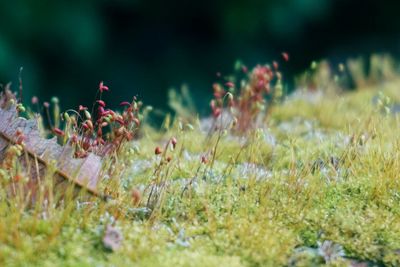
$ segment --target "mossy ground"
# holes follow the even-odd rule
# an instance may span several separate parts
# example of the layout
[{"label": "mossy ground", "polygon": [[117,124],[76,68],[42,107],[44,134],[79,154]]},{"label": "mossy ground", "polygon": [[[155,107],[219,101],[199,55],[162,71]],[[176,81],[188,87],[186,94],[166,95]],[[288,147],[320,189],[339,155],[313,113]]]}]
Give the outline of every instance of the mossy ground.
[{"label": "mossy ground", "polygon": [[[62,202],[48,201],[31,208],[19,197],[8,198],[4,189],[0,195],[0,262],[2,266],[315,266],[348,266],[357,262],[372,265],[400,266],[400,115],[392,110],[388,115],[376,102],[379,90],[391,98],[391,104],[400,103],[399,80],[381,85],[340,95],[325,93],[312,101],[306,97],[290,98],[282,104],[273,108],[268,120],[268,129],[254,131],[243,138],[217,132],[207,137],[198,124],[192,122],[193,130],[184,125],[181,130],[177,121],[158,130],[144,127],[143,136],[121,155],[114,167],[124,170],[106,180],[107,186],[121,194],[115,199],[107,202],[94,198],[84,202],[79,199],[66,199]],[[140,207],[135,207],[130,201],[130,189],[135,188],[143,191],[152,180],[165,181],[165,190],[159,193],[160,198],[150,218],[143,207],[146,203],[149,190],[144,194]],[[119,250],[112,252],[104,248],[102,241],[106,225],[114,222],[124,238]],[[154,155],[154,146],[162,146],[173,136],[179,141],[175,151],[169,151],[173,161],[158,167],[160,156]],[[209,164],[201,164],[201,155],[208,155]],[[214,163],[209,152],[216,151]]]}]

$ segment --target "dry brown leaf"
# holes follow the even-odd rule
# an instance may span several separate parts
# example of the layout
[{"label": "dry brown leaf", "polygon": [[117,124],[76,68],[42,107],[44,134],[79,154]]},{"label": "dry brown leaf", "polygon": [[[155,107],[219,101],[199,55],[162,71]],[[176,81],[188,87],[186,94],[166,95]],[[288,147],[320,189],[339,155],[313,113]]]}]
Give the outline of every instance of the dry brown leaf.
[{"label": "dry brown leaf", "polygon": [[[73,158],[73,148],[68,145],[62,146],[57,143],[56,138],[51,139],[47,139],[41,136],[38,125],[37,119],[27,119],[19,117],[16,108],[15,101],[8,101],[14,96],[7,90],[0,96],[0,164],[4,159],[4,155],[8,147],[17,142],[17,131],[22,132],[25,137],[23,147],[25,154],[29,155],[29,164],[24,162],[24,166],[31,165],[29,169],[31,184],[37,183],[37,177],[33,173],[38,169],[43,170],[55,162],[56,170],[56,183],[68,183],[72,181],[77,186],[85,189],[92,194],[99,196],[101,195],[98,191],[98,186],[102,165],[102,157],[90,153],[86,158]],[[22,161],[26,160],[21,156]]]}]

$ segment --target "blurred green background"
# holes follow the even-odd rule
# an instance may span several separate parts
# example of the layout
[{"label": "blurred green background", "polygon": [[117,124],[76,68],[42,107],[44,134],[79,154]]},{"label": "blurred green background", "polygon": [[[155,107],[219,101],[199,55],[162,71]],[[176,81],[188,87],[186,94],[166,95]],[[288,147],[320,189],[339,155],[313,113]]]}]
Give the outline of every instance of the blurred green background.
[{"label": "blurred green background", "polygon": [[79,104],[90,105],[101,79],[112,89],[107,97],[109,104],[115,105],[123,100],[129,100],[136,94],[146,103],[166,109],[167,89],[187,83],[201,110],[205,110],[216,72],[228,73],[232,71],[233,64],[238,59],[249,65],[268,62],[278,58],[282,51],[289,51],[292,60],[282,68],[290,84],[292,76],[308,67],[311,60],[327,57],[338,62],[350,56],[367,55],[372,52],[386,51],[399,56],[400,22],[397,15],[400,5],[394,1],[306,0],[189,1],[81,0],[60,1],[48,0],[15,0],[0,2],[0,81],[4,84],[12,80],[15,90],[18,79],[19,68],[23,66],[24,100],[29,101],[32,95],[37,95],[42,102],[54,95],[59,96],[63,108],[75,107]]}]

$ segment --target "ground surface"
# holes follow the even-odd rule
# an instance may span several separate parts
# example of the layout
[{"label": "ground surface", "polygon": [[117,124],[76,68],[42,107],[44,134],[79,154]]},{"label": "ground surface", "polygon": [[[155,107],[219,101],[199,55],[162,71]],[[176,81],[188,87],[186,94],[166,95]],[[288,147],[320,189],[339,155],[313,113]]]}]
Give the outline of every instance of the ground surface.
[{"label": "ground surface", "polygon": [[[0,262],[2,266],[230,266],[381,266],[400,266],[400,117],[395,104],[400,102],[399,81],[393,81],[354,92],[341,94],[325,93],[297,93],[282,104],[273,108],[268,120],[268,127],[249,133],[245,138],[217,132],[207,138],[207,121],[192,122],[192,126],[164,123],[163,129],[157,131],[145,127],[141,138],[125,151],[123,166],[115,164],[116,168],[123,168],[118,178],[109,177],[121,193],[119,198],[106,202],[95,198],[85,201],[78,199],[68,200],[56,205],[50,200],[30,209],[17,197],[10,199],[3,190],[0,195]],[[160,166],[161,155],[154,155],[154,146],[163,147],[166,141],[175,136],[178,142],[174,151],[168,151],[171,161]],[[151,188],[146,188],[153,179],[161,183],[152,189],[159,198],[151,205],[153,212],[145,208]],[[131,188],[136,188],[143,196],[137,208],[131,200]],[[107,242],[116,242],[123,239],[114,251],[106,248]],[[116,236],[104,236],[108,224]],[[201,163],[201,156],[207,157],[208,164]],[[389,103],[379,91],[391,98]],[[216,151],[214,161],[212,152]]]}]

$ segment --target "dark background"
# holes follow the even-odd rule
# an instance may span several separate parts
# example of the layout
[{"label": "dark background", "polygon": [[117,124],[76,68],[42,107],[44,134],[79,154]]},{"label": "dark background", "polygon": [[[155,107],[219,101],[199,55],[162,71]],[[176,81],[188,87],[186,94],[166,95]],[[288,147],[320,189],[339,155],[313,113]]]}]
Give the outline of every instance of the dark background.
[{"label": "dark background", "polygon": [[250,66],[257,63],[265,63],[278,58],[282,51],[289,51],[292,60],[283,67],[288,83],[298,73],[307,68],[312,60],[328,57],[337,61],[350,57],[362,55],[366,56],[373,52],[389,52],[397,57],[400,53],[400,5],[393,1],[310,0],[182,1],[154,1],[102,0],[96,1],[12,0],[0,2],[0,80],[3,84],[13,80],[15,90],[20,66],[23,66],[24,96],[26,102],[34,95],[38,95],[41,101],[49,100],[52,95],[59,96],[63,108],[75,107],[79,104],[90,105],[101,79],[112,89],[106,98],[112,106],[137,94],[147,104],[165,108],[167,103],[166,92],[171,87],[179,87],[184,83],[188,84],[201,110],[206,109],[216,71],[227,73],[232,72],[234,63],[238,58]]}]

